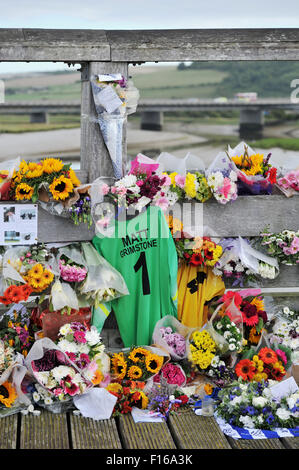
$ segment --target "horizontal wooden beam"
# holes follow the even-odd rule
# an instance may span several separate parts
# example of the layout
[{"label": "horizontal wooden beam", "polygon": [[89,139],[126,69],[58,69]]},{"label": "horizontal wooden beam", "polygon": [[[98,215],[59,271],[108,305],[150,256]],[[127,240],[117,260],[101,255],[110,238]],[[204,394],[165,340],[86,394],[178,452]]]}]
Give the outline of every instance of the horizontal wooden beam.
[{"label": "horizontal wooden beam", "polygon": [[69,29],[19,29],[13,28],[7,29],[1,28],[0,33],[0,61],[51,61],[77,63],[95,61],[111,61],[132,63],[162,61],[184,61],[263,60],[299,60],[299,29],[283,28],[265,29],[181,29],[159,30],[91,30]]}]

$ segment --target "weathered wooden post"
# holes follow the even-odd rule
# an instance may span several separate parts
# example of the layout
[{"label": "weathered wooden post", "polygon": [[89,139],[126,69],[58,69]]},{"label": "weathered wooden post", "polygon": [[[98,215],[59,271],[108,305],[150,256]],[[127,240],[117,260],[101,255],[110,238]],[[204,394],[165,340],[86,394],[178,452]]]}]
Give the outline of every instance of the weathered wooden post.
[{"label": "weathered wooden post", "polygon": [[[128,64],[125,62],[88,62],[83,64],[82,63],[81,76],[82,83],[81,88],[81,153],[80,155],[81,169],[87,171],[88,177],[88,181],[92,181],[101,176],[113,177],[113,172],[112,163],[98,124],[91,86],[90,80],[93,75],[115,73],[120,73],[127,78],[128,74]],[[126,119],[123,128],[123,162],[126,162]]]}]

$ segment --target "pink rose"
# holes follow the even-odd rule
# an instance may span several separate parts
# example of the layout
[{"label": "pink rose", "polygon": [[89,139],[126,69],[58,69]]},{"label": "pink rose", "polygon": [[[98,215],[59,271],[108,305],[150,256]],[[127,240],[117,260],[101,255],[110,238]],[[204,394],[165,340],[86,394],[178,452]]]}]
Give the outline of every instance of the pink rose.
[{"label": "pink rose", "polygon": [[102,195],[106,195],[108,194],[110,189],[108,185],[105,183],[103,183],[101,187],[101,191]]}]

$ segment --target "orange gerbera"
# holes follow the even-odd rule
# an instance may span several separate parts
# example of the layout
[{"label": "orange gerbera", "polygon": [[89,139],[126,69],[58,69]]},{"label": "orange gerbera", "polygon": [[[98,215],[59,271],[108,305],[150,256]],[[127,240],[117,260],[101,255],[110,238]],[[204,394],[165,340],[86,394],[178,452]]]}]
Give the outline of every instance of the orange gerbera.
[{"label": "orange gerbera", "polygon": [[99,384],[103,381],[104,377],[104,376],[101,371],[97,369],[95,372],[95,373],[91,381],[94,385],[98,385]]},{"label": "orange gerbera", "polygon": [[273,364],[278,361],[278,358],[276,354],[272,349],[265,347],[261,349],[258,354],[259,358],[266,364]]},{"label": "orange gerbera", "polygon": [[248,359],[244,359],[239,361],[235,368],[235,371],[238,377],[242,377],[243,380],[252,380],[252,379],[257,371],[254,362]]}]

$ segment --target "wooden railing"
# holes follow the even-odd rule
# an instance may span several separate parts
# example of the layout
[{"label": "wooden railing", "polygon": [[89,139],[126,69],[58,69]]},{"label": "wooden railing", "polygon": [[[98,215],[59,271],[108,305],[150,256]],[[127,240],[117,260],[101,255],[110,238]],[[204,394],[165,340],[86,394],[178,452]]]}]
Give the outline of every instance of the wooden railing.
[{"label": "wooden railing", "polygon": [[[99,176],[113,176],[113,171],[111,162],[97,123],[90,83],[90,76],[100,73],[121,73],[128,76],[128,65],[147,62],[192,61],[257,60],[299,60],[299,29],[292,29],[166,30],[125,30],[121,31],[81,30],[0,29],[0,61],[31,62],[62,62],[81,65],[81,160],[80,178],[84,181],[90,182]],[[258,236],[267,223],[273,231],[299,228],[299,197],[287,199],[284,195],[278,195],[239,197],[237,201],[224,207],[211,200],[204,204],[204,220],[216,224],[216,231],[219,236]],[[69,241],[90,239],[94,231],[75,227],[68,220],[52,216],[39,209],[39,240],[47,242],[52,241]],[[299,293],[299,266],[290,268],[284,267],[281,275],[274,281],[266,283],[268,292],[282,293],[286,295]],[[123,155],[126,160],[126,129],[124,129],[123,144]]]}]

